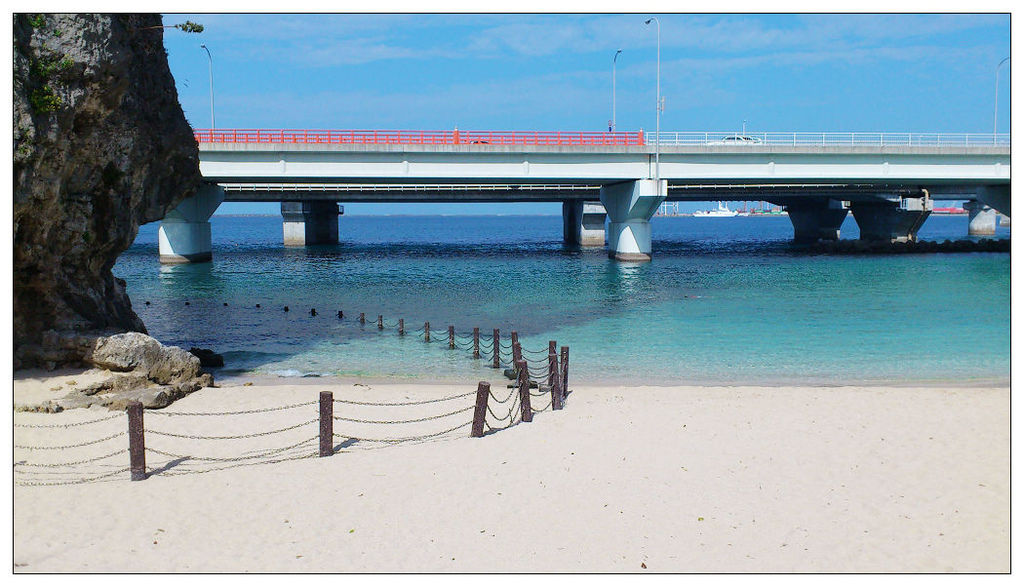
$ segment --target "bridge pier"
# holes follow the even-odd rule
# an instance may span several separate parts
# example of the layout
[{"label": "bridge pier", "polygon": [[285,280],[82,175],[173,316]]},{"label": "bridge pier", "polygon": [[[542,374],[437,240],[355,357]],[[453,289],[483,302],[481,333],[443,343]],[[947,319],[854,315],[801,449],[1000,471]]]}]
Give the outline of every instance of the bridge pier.
[{"label": "bridge pier", "polygon": [[651,233],[650,220],[667,193],[667,180],[657,180],[644,179],[601,186],[600,197],[609,219],[607,233],[609,257],[622,261],[651,261]]},{"label": "bridge pier", "polygon": [[785,207],[794,229],[794,241],[800,243],[813,243],[819,240],[839,240],[840,228],[848,213],[848,209],[843,201],[827,198],[816,198],[803,200],[793,200],[785,203]]},{"label": "bridge pier", "polygon": [[283,242],[285,246],[302,246],[318,244],[337,244],[339,240],[338,223],[338,206],[336,202],[330,201],[308,201],[301,201],[281,202],[281,212],[283,220]]},{"label": "bridge pier", "polygon": [[1011,215],[1010,188],[1010,184],[1003,184],[1001,185],[993,185],[980,187],[976,190],[977,200],[982,203],[994,209],[1007,217]]},{"label": "bridge pier", "polygon": [[860,239],[868,241],[907,242],[916,242],[918,231],[932,211],[932,200],[927,196],[922,197],[897,197],[892,200],[886,199],[875,201],[851,201],[851,210],[860,230]]},{"label": "bridge pier", "polygon": [[603,246],[605,242],[605,220],[607,215],[603,206],[597,202],[586,202],[578,200],[563,202],[563,240],[566,245],[575,246],[592,247]]},{"label": "bridge pier", "polygon": [[224,190],[218,185],[204,183],[193,197],[188,198],[168,213],[162,221],[158,233],[160,262],[170,264],[178,263],[207,262],[212,261],[212,234],[209,219],[224,199]]},{"label": "bridge pier", "polygon": [[973,236],[989,236],[995,234],[998,214],[994,209],[978,201],[967,201],[963,206],[968,212],[968,235]]}]

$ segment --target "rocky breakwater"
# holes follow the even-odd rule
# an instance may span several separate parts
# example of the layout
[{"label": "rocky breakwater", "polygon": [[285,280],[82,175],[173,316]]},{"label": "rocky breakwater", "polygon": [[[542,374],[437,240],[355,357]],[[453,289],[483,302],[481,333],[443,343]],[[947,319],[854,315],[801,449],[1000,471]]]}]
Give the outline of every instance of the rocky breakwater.
[{"label": "rocky breakwater", "polygon": [[152,383],[174,380],[180,386],[190,377],[199,384],[198,368],[177,369],[173,378],[159,372],[177,352],[144,335],[146,328],[133,310],[123,282],[110,272],[119,254],[132,244],[140,224],[157,220],[199,188],[198,148],[181,109],[163,45],[162,21],[159,15],[115,14],[17,14],[14,19],[13,127],[14,131],[14,368],[123,365],[133,356],[146,357],[135,362],[130,371]]},{"label": "rocky breakwater", "polygon": [[201,360],[192,353],[177,347],[164,345],[143,333],[129,332],[108,336],[67,336],[58,338],[52,332],[45,335],[44,346],[82,355],[84,362],[92,366],[93,382],[80,385],[72,384],[66,394],[61,388],[62,397],[31,402],[15,402],[15,410],[20,411],[59,412],[65,409],[89,407],[95,405],[116,409],[124,409],[129,401],[138,401],[148,408],[161,408],[184,396],[205,386],[213,386],[212,375],[201,372]]}]

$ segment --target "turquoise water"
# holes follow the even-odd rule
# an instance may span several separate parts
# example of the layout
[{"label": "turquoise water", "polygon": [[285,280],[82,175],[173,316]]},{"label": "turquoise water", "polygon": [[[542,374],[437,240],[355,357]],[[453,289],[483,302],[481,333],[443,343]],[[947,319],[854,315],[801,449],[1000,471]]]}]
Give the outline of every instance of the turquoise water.
[{"label": "turquoise water", "polygon": [[[792,228],[787,218],[654,218],[654,261],[643,265],[611,262],[603,250],[563,250],[560,216],[422,217],[345,217],[340,218],[342,243],[333,247],[283,248],[280,217],[213,217],[214,262],[164,267],[158,263],[157,224],[143,226],[134,245],[118,260],[113,273],[127,280],[134,307],[153,336],[170,345],[208,347],[226,355],[225,370],[294,376],[315,374],[460,381],[499,380],[489,360],[473,361],[465,350],[448,351],[443,343],[425,344],[417,331],[429,320],[438,339],[450,323],[463,335],[479,325],[482,333],[518,331],[526,349],[543,349],[549,339],[571,347],[571,375],[575,381],[663,384],[832,384],[961,380],[1006,381],[1010,373],[1010,254],[1002,253],[895,255],[826,255],[805,253],[789,244]],[[964,239],[967,218],[932,216],[920,232],[922,240]],[[389,325],[404,317],[407,336],[369,324],[381,313]],[[849,217],[841,230],[843,238],[857,238],[856,224]],[[368,316],[365,328],[353,321],[361,311]]]}]

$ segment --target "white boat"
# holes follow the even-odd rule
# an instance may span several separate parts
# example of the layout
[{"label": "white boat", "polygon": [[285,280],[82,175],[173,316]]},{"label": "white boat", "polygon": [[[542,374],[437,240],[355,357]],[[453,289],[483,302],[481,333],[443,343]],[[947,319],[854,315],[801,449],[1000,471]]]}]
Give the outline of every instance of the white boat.
[{"label": "white boat", "polygon": [[734,217],[738,215],[738,211],[731,210],[722,202],[718,202],[717,209],[708,211],[699,210],[693,213],[693,217]]}]

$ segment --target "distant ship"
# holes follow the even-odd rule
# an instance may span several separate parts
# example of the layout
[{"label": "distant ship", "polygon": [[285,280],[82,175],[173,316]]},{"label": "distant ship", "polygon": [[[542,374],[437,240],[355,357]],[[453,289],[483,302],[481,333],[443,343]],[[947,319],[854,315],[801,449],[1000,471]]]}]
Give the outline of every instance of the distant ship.
[{"label": "distant ship", "polygon": [[738,211],[731,210],[722,202],[717,202],[717,209],[708,211],[699,210],[693,213],[693,217],[734,217],[738,215]]}]

